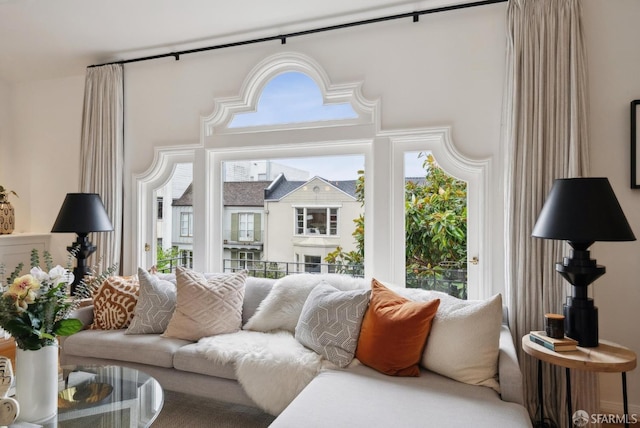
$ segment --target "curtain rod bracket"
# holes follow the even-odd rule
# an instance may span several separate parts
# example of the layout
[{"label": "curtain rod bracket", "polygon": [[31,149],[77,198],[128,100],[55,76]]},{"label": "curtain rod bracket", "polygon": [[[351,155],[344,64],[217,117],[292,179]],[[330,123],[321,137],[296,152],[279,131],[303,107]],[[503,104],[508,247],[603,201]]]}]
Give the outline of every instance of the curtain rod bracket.
[{"label": "curtain rod bracket", "polygon": [[419,13],[415,12],[414,11],[413,18],[413,22],[416,23],[414,22],[419,22],[419,15],[420,17]]},{"label": "curtain rod bracket", "polygon": [[281,43],[282,45],[286,44],[287,40],[286,36],[280,36]]},{"label": "curtain rod bracket", "polygon": [[176,61],[179,61],[180,59],[180,54],[178,53],[174,53],[173,55]]}]

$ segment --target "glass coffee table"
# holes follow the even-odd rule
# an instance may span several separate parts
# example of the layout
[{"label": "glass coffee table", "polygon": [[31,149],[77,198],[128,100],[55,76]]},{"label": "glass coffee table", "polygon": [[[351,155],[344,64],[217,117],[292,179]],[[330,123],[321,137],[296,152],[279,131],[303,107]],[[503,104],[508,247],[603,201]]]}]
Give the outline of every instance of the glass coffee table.
[{"label": "glass coffee table", "polygon": [[[149,427],[162,409],[164,396],[161,386],[154,378],[139,370],[120,366],[63,366],[59,384],[58,413],[55,417],[35,425],[48,428],[123,427]],[[34,425],[22,424],[19,421],[9,427],[35,426]]]}]

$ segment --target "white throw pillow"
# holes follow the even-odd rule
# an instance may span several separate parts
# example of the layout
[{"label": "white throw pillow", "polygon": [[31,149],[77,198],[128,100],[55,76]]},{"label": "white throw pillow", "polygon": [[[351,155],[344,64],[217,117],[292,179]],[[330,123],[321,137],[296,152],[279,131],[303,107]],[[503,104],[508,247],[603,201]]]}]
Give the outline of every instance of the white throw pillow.
[{"label": "white throw pillow", "polygon": [[303,307],[295,332],[295,338],[303,345],[319,354],[340,367],[345,367],[353,361],[364,314],[369,304],[370,290],[360,290],[340,291],[328,284],[323,282],[314,288],[309,295]]},{"label": "white throw pillow", "polygon": [[[427,369],[467,384],[480,385],[490,387],[499,392],[498,373],[499,340],[502,321],[502,299],[500,293],[484,301],[476,300],[461,300],[443,293],[438,293],[441,300],[440,306],[432,325],[421,363]],[[431,292],[431,298],[436,293]]]},{"label": "white throw pillow", "polygon": [[325,281],[340,290],[362,289],[368,287],[367,282],[362,279],[349,277],[345,275],[331,274],[295,274],[286,276],[277,281],[265,299],[261,302],[256,311],[243,328],[247,330],[266,332],[281,329],[294,333],[304,304],[311,291],[321,282]]}]

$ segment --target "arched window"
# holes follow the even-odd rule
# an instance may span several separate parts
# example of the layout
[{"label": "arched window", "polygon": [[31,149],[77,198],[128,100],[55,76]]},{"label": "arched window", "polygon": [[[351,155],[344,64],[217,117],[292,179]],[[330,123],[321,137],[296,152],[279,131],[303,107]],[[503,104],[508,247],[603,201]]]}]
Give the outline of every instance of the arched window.
[{"label": "arched window", "polygon": [[[449,128],[429,128],[391,131],[381,130],[379,101],[367,100],[360,91],[364,82],[333,84],[322,68],[309,57],[295,53],[283,53],[266,58],[249,73],[236,98],[216,99],[211,115],[201,118],[202,128],[200,146],[193,149],[194,268],[211,272],[237,268],[260,270],[268,276],[271,271],[331,271],[337,267],[325,266],[328,255],[336,250],[338,242],[352,242],[349,251],[364,252],[364,270],[357,273],[401,285],[406,283],[405,224],[405,153],[430,152],[446,173],[467,183],[467,260],[458,260],[459,265],[468,268],[468,298],[487,297],[491,292],[491,273],[489,256],[482,244],[489,239],[486,214],[489,160],[471,160],[456,150],[451,140]],[[313,171],[322,163],[356,175],[342,179]],[[359,215],[363,215],[364,241],[359,241],[353,237]],[[364,187],[360,189],[363,206],[355,188],[358,184],[357,170],[363,170]],[[233,198],[250,192],[255,196],[249,201]],[[304,86],[311,96],[300,98]],[[138,240],[138,247],[146,240],[142,233]],[[297,176],[299,171],[308,172],[306,176]],[[275,225],[276,214],[282,220]],[[144,183],[148,174],[138,179]],[[240,182],[232,177],[246,177]],[[287,109],[288,116],[278,115]]]}]

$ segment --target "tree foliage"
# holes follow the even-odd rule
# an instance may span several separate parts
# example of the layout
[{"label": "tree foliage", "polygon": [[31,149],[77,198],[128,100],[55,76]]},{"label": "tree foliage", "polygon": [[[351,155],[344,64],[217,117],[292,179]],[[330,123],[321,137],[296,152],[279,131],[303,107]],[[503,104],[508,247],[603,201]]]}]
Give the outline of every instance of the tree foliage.
[{"label": "tree foliage", "polygon": [[[405,186],[406,269],[418,275],[432,272],[443,265],[448,268],[457,267],[466,260],[467,236],[467,187],[465,182],[450,176],[438,165],[431,154],[420,153],[419,157],[424,157],[423,167],[426,177],[414,180],[407,180]],[[358,218],[354,219],[355,229],[352,235],[356,243],[356,250],[345,252],[342,247],[338,247],[325,258],[326,263],[336,264],[337,267],[364,263],[364,217],[362,213]],[[364,171],[358,171],[356,194],[359,201],[364,205]]]},{"label": "tree foliage", "polygon": [[405,186],[406,270],[419,271],[430,270],[445,263],[450,267],[461,261],[466,261],[467,236],[467,186],[465,182],[450,176],[436,163],[432,155],[420,153],[426,158],[423,164],[426,173],[424,181],[416,181],[408,180]]}]

